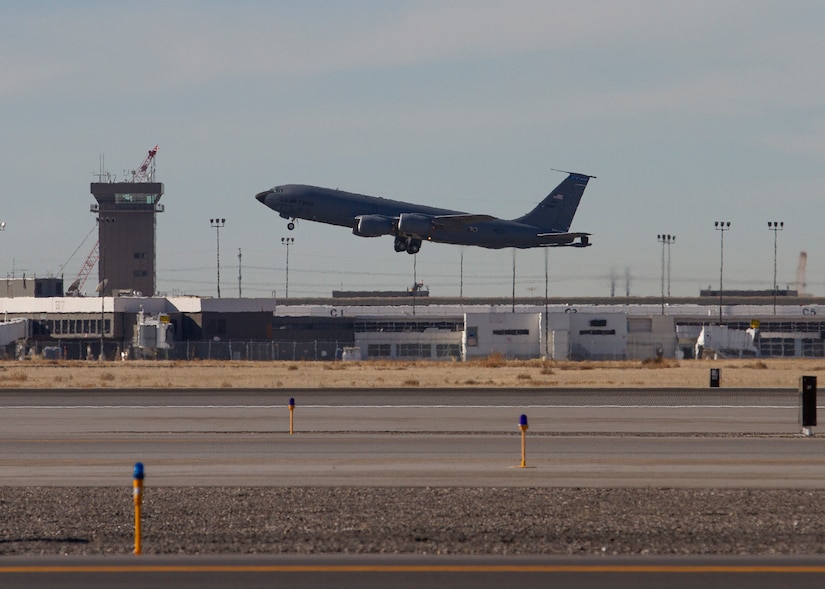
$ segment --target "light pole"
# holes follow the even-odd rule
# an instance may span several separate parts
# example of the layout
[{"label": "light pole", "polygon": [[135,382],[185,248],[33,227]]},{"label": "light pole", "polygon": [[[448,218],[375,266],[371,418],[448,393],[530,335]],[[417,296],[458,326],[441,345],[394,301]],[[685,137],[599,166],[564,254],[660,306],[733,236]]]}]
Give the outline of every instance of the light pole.
[{"label": "light pole", "polygon": [[239,292],[238,297],[242,299],[242,274],[241,269],[242,255],[242,251],[239,247],[238,254],[238,288]]},{"label": "light pole", "polygon": [[512,290],[512,312],[515,313],[515,297],[516,275],[516,250],[517,249],[513,248],[513,267]]},{"label": "light pole", "polygon": [[0,231],[4,231],[6,226],[6,223],[4,222],[0,222]]},{"label": "light pole", "polygon": [[98,216],[96,220],[99,226],[100,278],[99,288],[101,300],[101,315],[99,332],[100,334],[100,350],[98,359],[101,361],[105,360],[104,352],[105,316],[104,301],[105,303],[105,293],[108,280],[106,276],[106,269],[107,249],[110,244],[110,240],[108,235],[104,238],[103,232],[108,233],[105,228],[110,226],[115,222],[115,218]]},{"label": "light pole", "polygon": [[459,298],[463,300],[463,267],[464,253],[464,249],[462,246],[460,254],[460,275],[459,294]]},{"label": "light pole", "polygon": [[664,315],[665,293],[665,246],[667,246],[667,296],[670,297],[670,246],[675,240],[675,235],[665,234],[656,235],[658,242],[662,244],[661,265],[661,309],[662,315]]},{"label": "light pole", "polygon": [[220,286],[220,244],[219,235],[220,229],[225,226],[225,218],[213,218],[209,220],[212,227],[216,229],[216,238],[217,264],[216,262],[217,270],[217,297],[221,299]]},{"label": "light pole", "polygon": [[676,236],[672,235],[667,243],[667,296],[669,300],[671,293],[670,289],[671,275],[671,245],[675,242]]},{"label": "light pole", "polygon": [[549,359],[548,337],[549,335],[548,319],[549,311],[549,275],[548,252],[549,248],[544,248],[545,293],[544,300],[544,315],[543,319],[544,329],[544,354],[545,360]]},{"label": "light pole", "polygon": [[727,221],[717,221],[713,223],[716,230],[720,231],[720,276],[719,299],[719,324],[722,325],[722,307],[723,285],[723,257],[724,237],[724,233],[730,229],[731,222]]},{"label": "light pole", "polygon": [[780,221],[768,221],[768,229],[774,232],[774,256],[773,289],[773,315],[776,315],[777,291],[777,232],[783,230],[784,226],[784,222]]},{"label": "light pole", "polygon": [[290,245],[294,244],[295,239],[292,237],[281,237],[281,243],[286,246],[286,275],[285,294],[285,298],[288,298],[289,270],[289,251]]}]

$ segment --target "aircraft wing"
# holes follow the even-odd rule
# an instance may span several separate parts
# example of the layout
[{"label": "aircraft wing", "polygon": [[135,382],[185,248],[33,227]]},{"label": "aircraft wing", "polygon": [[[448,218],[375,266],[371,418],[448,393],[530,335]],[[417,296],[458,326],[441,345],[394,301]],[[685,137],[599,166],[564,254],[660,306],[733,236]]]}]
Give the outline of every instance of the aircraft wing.
[{"label": "aircraft wing", "polygon": [[433,217],[433,225],[439,228],[444,228],[459,227],[487,221],[496,220],[496,217],[483,214],[456,214],[454,215],[441,215]]}]

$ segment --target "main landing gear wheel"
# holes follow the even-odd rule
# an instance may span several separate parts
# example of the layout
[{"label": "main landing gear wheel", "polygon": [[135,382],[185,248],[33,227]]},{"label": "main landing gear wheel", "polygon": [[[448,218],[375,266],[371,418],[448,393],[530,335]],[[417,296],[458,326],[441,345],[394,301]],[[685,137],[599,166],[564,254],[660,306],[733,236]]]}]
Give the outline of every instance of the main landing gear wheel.
[{"label": "main landing gear wheel", "polygon": [[403,236],[396,236],[394,244],[394,248],[396,252],[402,252],[407,251],[408,245],[408,239]]},{"label": "main landing gear wheel", "polygon": [[421,239],[414,238],[410,238],[406,251],[410,254],[415,254],[419,252],[422,243]]},{"label": "main landing gear wheel", "polygon": [[287,226],[288,230],[294,230],[295,226],[295,223],[293,222],[289,222]]}]

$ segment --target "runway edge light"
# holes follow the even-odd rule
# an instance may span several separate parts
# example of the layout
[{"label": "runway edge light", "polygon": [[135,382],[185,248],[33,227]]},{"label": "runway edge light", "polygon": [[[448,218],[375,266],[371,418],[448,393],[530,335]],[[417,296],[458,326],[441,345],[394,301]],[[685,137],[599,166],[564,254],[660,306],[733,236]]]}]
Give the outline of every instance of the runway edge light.
[{"label": "runway edge light", "polygon": [[134,464],[133,473],[133,491],[135,514],[135,533],[134,554],[139,555],[142,553],[141,538],[141,510],[143,490],[144,472],[144,466],[140,461]]},{"label": "runway edge light", "polygon": [[288,406],[290,414],[289,425],[289,434],[293,434],[294,429],[293,428],[294,423],[293,419],[295,406],[295,399],[291,397],[289,400]]},{"label": "runway edge light", "polygon": [[520,467],[525,468],[526,466],[526,432],[528,428],[528,422],[526,414],[521,414],[519,421],[519,426],[521,433],[521,462]]}]

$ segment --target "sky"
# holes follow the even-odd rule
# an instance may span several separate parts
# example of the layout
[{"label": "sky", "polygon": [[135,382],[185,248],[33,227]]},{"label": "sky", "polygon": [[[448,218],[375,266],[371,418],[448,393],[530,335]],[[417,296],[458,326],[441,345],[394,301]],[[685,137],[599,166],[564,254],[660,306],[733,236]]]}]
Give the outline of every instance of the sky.
[{"label": "sky", "polygon": [[[546,263],[550,297],[662,294],[662,233],[677,236],[670,248],[670,291],[673,296],[696,296],[702,288],[719,288],[722,249],[724,289],[770,289],[773,283],[775,237],[778,286],[795,288],[800,252],[807,252],[806,292],[825,297],[825,78],[823,72],[825,4],[817,0],[595,0],[235,1],[119,2],[8,0],[0,5],[0,201],[0,272],[7,276],[64,276],[67,285],[76,277],[97,236],[89,186],[102,166],[120,181],[158,144],[155,178],[165,184],[164,212],[157,215],[157,286],[159,294],[216,296],[217,234],[209,219],[226,218],[220,233],[221,294],[246,297],[284,297],[288,270],[289,297],[326,297],[334,290],[401,290],[421,280],[433,296],[510,297],[515,283],[516,296],[544,296]],[[284,219],[255,200],[254,194],[279,184],[311,184],[511,219],[531,210],[565,176],[556,169],[593,174],[570,231],[590,232],[592,247],[500,251],[425,242],[417,256],[393,252],[393,237],[359,238],[342,228],[302,221],[290,232]],[[714,221],[731,221],[723,243]],[[769,231],[768,221],[784,222],[781,232]]]}]

